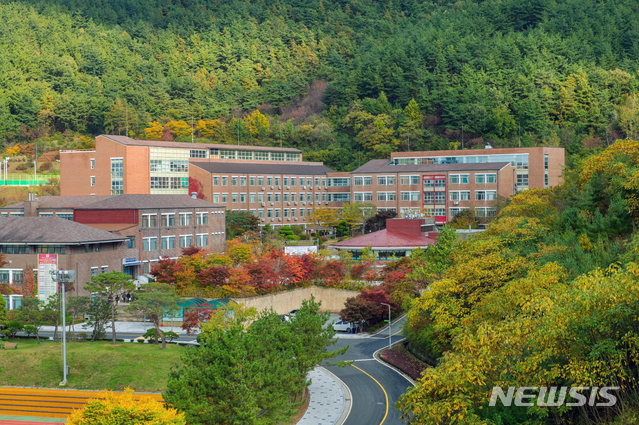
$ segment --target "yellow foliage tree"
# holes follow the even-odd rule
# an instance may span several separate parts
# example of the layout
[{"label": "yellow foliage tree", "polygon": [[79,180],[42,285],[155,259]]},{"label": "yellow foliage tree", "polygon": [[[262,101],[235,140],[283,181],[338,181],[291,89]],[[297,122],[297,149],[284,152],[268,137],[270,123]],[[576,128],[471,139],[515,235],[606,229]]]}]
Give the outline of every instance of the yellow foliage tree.
[{"label": "yellow foliage tree", "polygon": [[150,127],[145,128],[145,136],[147,140],[161,140],[163,133],[163,127],[159,122],[155,121],[151,122],[147,122]]},{"label": "yellow foliage tree", "polygon": [[309,217],[311,221],[319,225],[327,227],[335,227],[339,222],[341,218],[339,209],[335,208],[325,207],[321,207],[314,210]]},{"label": "yellow foliage tree", "polygon": [[175,137],[179,137],[190,136],[192,132],[191,126],[184,121],[180,121],[170,120],[166,125],[170,130]]},{"label": "yellow foliage tree", "polygon": [[224,128],[225,123],[218,119],[213,120],[199,120],[196,126],[196,129],[202,137],[208,138],[215,139],[223,138]]},{"label": "yellow foliage tree", "polygon": [[270,127],[270,123],[267,117],[258,110],[254,110],[247,115],[243,117],[243,121],[250,133],[254,137],[258,137],[264,134],[268,131]]},{"label": "yellow foliage tree", "polygon": [[18,144],[15,145],[6,149],[6,156],[13,156],[19,154],[21,150],[21,146]]},{"label": "yellow foliage tree", "polygon": [[182,413],[178,413],[176,409],[168,408],[150,396],[134,394],[132,389],[126,388],[124,393],[116,393],[109,391],[98,393],[96,399],[92,399],[81,409],[75,410],[67,419],[67,425],[110,425],[114,424],[129,425],[183,425],[187,424]]}]

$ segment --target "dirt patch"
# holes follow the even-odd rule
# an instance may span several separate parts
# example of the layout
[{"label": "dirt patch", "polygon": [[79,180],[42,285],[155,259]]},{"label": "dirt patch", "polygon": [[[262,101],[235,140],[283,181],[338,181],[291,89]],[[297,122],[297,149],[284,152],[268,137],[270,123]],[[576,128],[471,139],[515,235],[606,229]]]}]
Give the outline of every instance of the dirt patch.
[{"label": "dirt patch", "polygon": [[297,415],[292,419],[290,423],[293,425],[298,423],[301,419],[305,413],[308,407],[310,399],[308,388],[304,388],[304,394],[305,400],[303,405],[301,406],[299,411]]},{"label": "dirt patch", "polygon": [[390,349],[386,349],[380,353],[380,358],[410,376],[414,380],[420,379],[423,371],[430,367],[426,363],[422,362],[410,353],[405,346],[403,342],[394,346]]}]

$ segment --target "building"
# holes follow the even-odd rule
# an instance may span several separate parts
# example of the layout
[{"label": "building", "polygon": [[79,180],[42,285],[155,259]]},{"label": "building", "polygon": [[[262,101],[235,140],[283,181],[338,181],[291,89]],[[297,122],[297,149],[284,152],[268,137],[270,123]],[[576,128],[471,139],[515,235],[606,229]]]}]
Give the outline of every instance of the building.
[{"label": "building", "polygon": [[498,196],[509,197],[515,193],[515,168],[509,162],[438,164],[395,164],[385,160],[373,160],[352,172],[351,199],[356,202],[372,202],[381,210],[394,210],[400,217],[418,217],[422,215],[436,218],[437,224],[444,224],[463,209],[473,208],[476,216],[483,217],[491,217],[495,215],[495,206]]},{"label": "building", "polygon": [[51,279],[49,270],[76,270],[76,283],[70,292],[74,295],[87,295],[83,288],[85,282],[90,280],[94,269],[97,273],[122,270],[122,259],[136,254],[134,249],[126,249],[126,237],[58,217],[0,217],[0,251],[5,257],[6,264],[0,271],[0,283],[21,284],[23,280],[23,269],[33,269],[37,274],[38,294],[40,299],[44,300],[55,293],[55,284]]},{"label": "building", "polygon": [[61,150],[60,155],[60,188],[62,196],[87,195],[152,194],[188,194],[189,162],[194,159],[202,161],[217,161],[221,162],[239,160],[246,163],[283,163],[300,162],[302,158],[301,150],[285,148],[272,148],[253,146],[240,146],[213,144],[177,143],[173,142],[138,140],[123,136],[97,136],[94,150]]},{"label": "building", "polygon": [[135,140],[124,136],[98,136],[96,140],[96,149],[89,151],[61,151],[61,194],[83,196],[94,194],[98,196],[126,194],[188,194],[189,176],[199,182],[206,200],[233,210],[243,210],[254,213],[262,223],[275,226],[299,224],[305,226],[310,223],[309,216],[317,207],[340,207],[345,203],[362,201],[375,204],[379,209],[394,210],[401,218],[421,214],[437,217],[438,224],[443,224],[464,209],[472,209],[478,217],[493,217],[498,197],[508,197],[521,190],[554,186],[560,183],[564,164],[564,149],[546,147],[460,150],[391,153],[391,159],[370,161],[352,172],[336,172],[319,163],[303,162],[301,151],[295,149]]},{"label": "building", "polygon": [[[52,218],[67,221],[75,225],[81,225],[115,237],[123,243],[121,248],[111,255],[117,263],[102,264],[90,262],[91,257],[72,268],[89,276],[85,281],[90,280],[90,276],[100,273],[104,270],[121,271],[141,280],[161,257],[176,258],[181,255],[181,249],[192,245],[213,251],[223,251],[225,236],[225,208],[200,199],[194,199],[186,195],[121,195],[113,196],[40,197],[5,207],[0,209],[0,215],[9,215],[11,219]],[[105,253],[100,247],[85,240],[84,247],[85,253],[102,252],[96,258]],[[0,269],[0,282],[13,282],[11,272],[4,277]],[[39,239],[43,243],[54,243],[46,239]],[[50,233],[43,233],[42,238],[50,237]],[[21,221],[14,221],[11,225],[18,226]],[[88,202],[86,198],[94,198],[94,202]],[[52,213],[58,217],[50,217]]]},{"label": "building", "polygon": [[273,164],[250,164],[239,162],[199,162],[195,161],[190,164],[190,174],[202,184],[205,198],[224,205],[230,210],[249,211],[260,219],[261,224],[269,224],[274,226],[298,224],[306,224],[314,208],[320,206],[341,206],[331,198],[330,185],[333,181],[326,176],[333,171],[319,163]]},{"label": "building", "polygon": [[502,148],[492,148],[488,145],[485,149],[449,150],[442,151],[396,152],[391,154],[391,163],[398,165],[440,164],[444,165],[455,164],[470,164],[504,162],[509,162],[516,170],[516,185],[517,191],[525,190],[529,188],[546,188],[558,185],[562,180],[562,175],[565,164],[565,152],[564,148],[544,147]]},{"label": "building", "polygon": [[408,256],[416,249],[424,249],[436,242],[437,233],[434,232],[434,221],[431,219],[390,219],[386,221],[386,229],[371,233],[366,234],[329,245],[332,247],[341,250],[345,250],[351,253],[355,259],[361,258],[362,252],[365,248],[370,247],[378,260],[386,260]]}]

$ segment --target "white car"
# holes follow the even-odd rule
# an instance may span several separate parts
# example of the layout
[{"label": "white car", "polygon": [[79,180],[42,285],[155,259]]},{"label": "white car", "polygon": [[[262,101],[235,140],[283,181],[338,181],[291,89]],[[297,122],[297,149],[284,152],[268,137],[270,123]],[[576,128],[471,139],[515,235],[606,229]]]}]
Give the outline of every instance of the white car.
[{"label": "white car", "polygon": [[356,324],[352,322],[343,321],[339,321],[335,323],[334,322],[333,329],[336,331],[341,331],[352,332],[351,329],[356,329],[357,325]]}]

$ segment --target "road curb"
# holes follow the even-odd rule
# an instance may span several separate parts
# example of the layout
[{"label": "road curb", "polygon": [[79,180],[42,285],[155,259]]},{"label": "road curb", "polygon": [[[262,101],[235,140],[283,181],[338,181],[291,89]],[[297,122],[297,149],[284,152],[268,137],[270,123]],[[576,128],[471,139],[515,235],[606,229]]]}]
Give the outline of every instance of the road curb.
[{"label": "road curb", "polygon": [[352,407],[352,396],[351,392],[349,388],[341,379],[331,372],[325,368],[320,366],[321,367],[317,367],[322,370],[330,376],[335,380],[341,385],[345,395],[345,399],[344,408],[342,412],[335,425],[342,425],[347,419],[350,414]]},{"label": "road curb", "polygon": [[[389,325],[388,324],[383,327],[377,330],[375,333],[369,334],[369,336],[374,336],[379,334],[382,332],[387,330]],[[393,323],[397,322],[401,320],[406,317],[406,313],[403,314],[395,319]]]},{"label": "road curb", "polygon": [[[382,350],[388,349],[390,347],[382,347],[373,353],[373,357],[374,357],[376,361],[394,371],[402,376],[407,380],[414,386],[416,386],[416,382],[412,378],[402,371],[390,364],[384,361],[379,354]],[[398,341],[392,344],[391,346],[398,344],[405,340],[405,338],[403,338]]]}]

